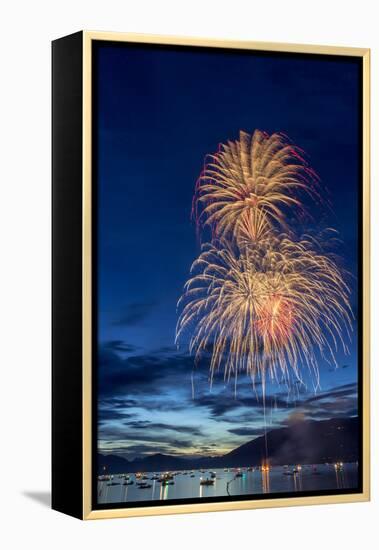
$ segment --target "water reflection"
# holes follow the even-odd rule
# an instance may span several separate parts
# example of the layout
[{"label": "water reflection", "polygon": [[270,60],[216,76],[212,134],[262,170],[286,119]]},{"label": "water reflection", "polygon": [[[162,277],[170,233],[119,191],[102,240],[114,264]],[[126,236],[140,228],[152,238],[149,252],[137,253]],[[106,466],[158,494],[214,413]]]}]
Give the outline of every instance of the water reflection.
[{"label": "water reflection", "polygon": [[[220,497],[276,493],[300,493],[306,491],[324,491],[357,488],[358,484],[358,463],[337,464],[303,465],[271,466],[264,464],[260,467],[215,469],[215,471],[171,472],[168,479],[164,481],[159,480],[160,474],[147,473],[141,478],[132,473],[124,476],[108,476],[98,479],[98,500],[99,504],[108,503],[196,498]],[[126,486],[124,479],[128,480]]]},{"label": "water reflection", "polygon": [[342,462],[337,462],[334,466],[335,470],[336,480],[336,484],[338,489],[345,489],[347,484],[347,480],[346,482],[345,475],[344,466]]},{"label": "water reflection", "polygon": [[265,493],[269,493],[270,491],[270,467],[265,465],[264,464],[261,468],[262,484],[262,492]]},{"label": "water reflection", "polygon": [[294,487],[293,488],[294,492],[298,492],[303,490],[302,477],[302,472],[300,471],[294,471],[293,474],[293,483]]},{"label": "water reflection", "polygon": [[162,483],[161,485],[160,494],[160,500],[166,500],[168,497],[168,485]]}]

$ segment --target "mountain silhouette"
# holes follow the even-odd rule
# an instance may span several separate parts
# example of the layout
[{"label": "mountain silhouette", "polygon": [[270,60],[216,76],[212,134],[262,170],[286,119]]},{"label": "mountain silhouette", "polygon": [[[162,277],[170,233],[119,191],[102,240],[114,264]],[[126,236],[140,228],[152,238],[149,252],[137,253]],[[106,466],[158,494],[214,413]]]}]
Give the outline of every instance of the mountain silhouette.
[{"label": "mountain silhouette", "polygon": [[122,457],[110,454],[106,455],[98,454],[98,472],[112,474],[141,471],[152,472],[171,470],[183,470],[207,468],[218,468],[246,466],[258,466],[267,458],[272,465],[297,464],[311,464],[340,461],[347,462],[353,462],[359,460],[359,438],[360,422],[358,417],[324,420],[326,421],[297,421],[286,427],[274,429],[268,432],[266,436],[262,435],[242,445],[223,456],[191,458],[172,456],[159,453],[130,461]]}]

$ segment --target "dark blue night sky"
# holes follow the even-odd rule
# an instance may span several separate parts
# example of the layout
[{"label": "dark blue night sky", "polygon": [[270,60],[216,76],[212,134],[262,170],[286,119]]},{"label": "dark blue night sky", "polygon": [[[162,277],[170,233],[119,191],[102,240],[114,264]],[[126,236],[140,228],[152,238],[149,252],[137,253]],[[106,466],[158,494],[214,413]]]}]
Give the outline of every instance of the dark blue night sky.
[{"label": "dark blue night sky", "polygon": [[[206,365],[194,373],[195,396],[192,400],[191,375],[194,361],[184,349],[175,349],[176,304],[199,246],[191,216],[191,205],[195,183],[202,169],[205,155],[216,151],[219,143],[237,139],[240,129],[252,133],[255,129],[284,132],[305,151],[328,192],[333,208],[328,214],[312,205],[315,228],[327,225],[337,229],[343,242],[339,250],[346,268],[352,273],[352,305],[356,314],[358,223],[357,190],[360,184],[359,145],[359,108],[360,66],[357,61],[328,58],[249,54],[211,50],[166,48],[112,44],[97,46],[98,182],[98,232],[99,449],[132,457],[157,452],[172,454],[202,455],[223,453],[263,433],[262,401],[257,399],[249,382],[241,378],[236,398],[233,389],[217,379],[210,393]],[[284,388],[269,388],[271,426],[285,425],[295,412],[312,419],[357,415],[357,331],[355,323],[349,357],[339,353],[339,369],[320,363],[321,387],[316,398],[312,386],[288,393]]]}]

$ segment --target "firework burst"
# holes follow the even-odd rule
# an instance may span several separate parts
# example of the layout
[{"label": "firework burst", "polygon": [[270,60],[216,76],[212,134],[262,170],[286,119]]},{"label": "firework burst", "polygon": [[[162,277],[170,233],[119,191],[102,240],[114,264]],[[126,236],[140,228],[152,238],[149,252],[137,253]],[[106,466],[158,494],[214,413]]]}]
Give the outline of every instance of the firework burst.
[{"label": "firework burst", "polygon": [[289,385],[293,379],[301,380],[301,366],[307,365],[318,384],[317,354],[335,364],[335,351],[339,343],[347,351],[343,336],[351,331],[352,313],[349,304],[349,291],[344,274],[337,266],[334,259],[316,251],[314,241],[303,239],[299,242],[294,242],[288,236],[272,236],[257,243],[251,243],[242,250],[224,240],[203,245],[201,254],[192,265],[191,274],[179,303],[182,308],[177,327],[177,340],[182,339],[187,331],[191,334],[189,348],[198,360],[203,353],[211,353],[210,371],[212,379],[215,372],[223,367],[226,380],[244,370],[254,381],[259,378],[264,385],[266,380],[285,380]]},{"label": "firework burst", "polygon": [[[219,152],[211,157],[196,185],[194,209],[199,226],[209,226],[212,230],[211,242],[204,244],[199,256],[193,263],[190,276],[178,305],[181,311],[177,324],[176,343],[187,340],[196,364],[203,354],[209,354],[211,381],[216,371],[223,370],[225,379],[236,378],[240,372],[246,372],[254,383],[257,378],[261,380],[264,395],[266,381],[284,381],[290,386],[294,380],[302,381],[302,370],[307,367],[313,376],[315,388],[319,385],[318,358],[336,364],[335,354],[339,346],[347,353],[345,337],[351,335],[353,315],[349,303],[349,288],[346,282],[347,274],[338,265],[338,258],[324,251],[321,240],[309,236],[297,239],[288,224],[307,213],[300,195],[305,194],[318,200],[317,176],[305,161],[303,153],[282,134],[269,135],[257,130],[252,136],[240,131],[240,139],[221,146]],[[335,238],[329,236],[324,242],[329,245]]]},{"label": "firework burst", "polygon": [[216,154],[207,156],[209,160],[197,182],[193,206],[194,216],[200,226],[211,226],[214,236],[223,237],[239,234],[240,225],[249,220],[251,238],[255,240],[261,238],[267,230],[277,229],[288,230],[286,215],[290,209],[299,216],[305,215],[305,207],[298,197],[301,191],[314,199],[319,198],[317,187],[318,178],[314,171],[308,166],[302,150],[291,143],[284,134],[275,133],[270,136],[264,132],[256,130],[252,136],[241,131],[239,140],[222,145]]}]

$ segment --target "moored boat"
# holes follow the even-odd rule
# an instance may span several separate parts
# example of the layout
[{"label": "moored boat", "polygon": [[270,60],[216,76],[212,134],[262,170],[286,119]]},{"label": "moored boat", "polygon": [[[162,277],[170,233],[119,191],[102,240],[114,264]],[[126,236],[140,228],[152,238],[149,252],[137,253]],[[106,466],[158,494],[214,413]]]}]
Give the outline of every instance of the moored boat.
[{"label": "moored boat", "polygon": [[147,489],[152,487],[152,485],[148,483],[144,482],[140,483],[139,482],[138,487],[141,489]]},{"label": "moored boat", "polygon": [[205,486],[210,486],[214,485],[214,479],[207,478],[205,479],[200,479],[200,485]]}]

